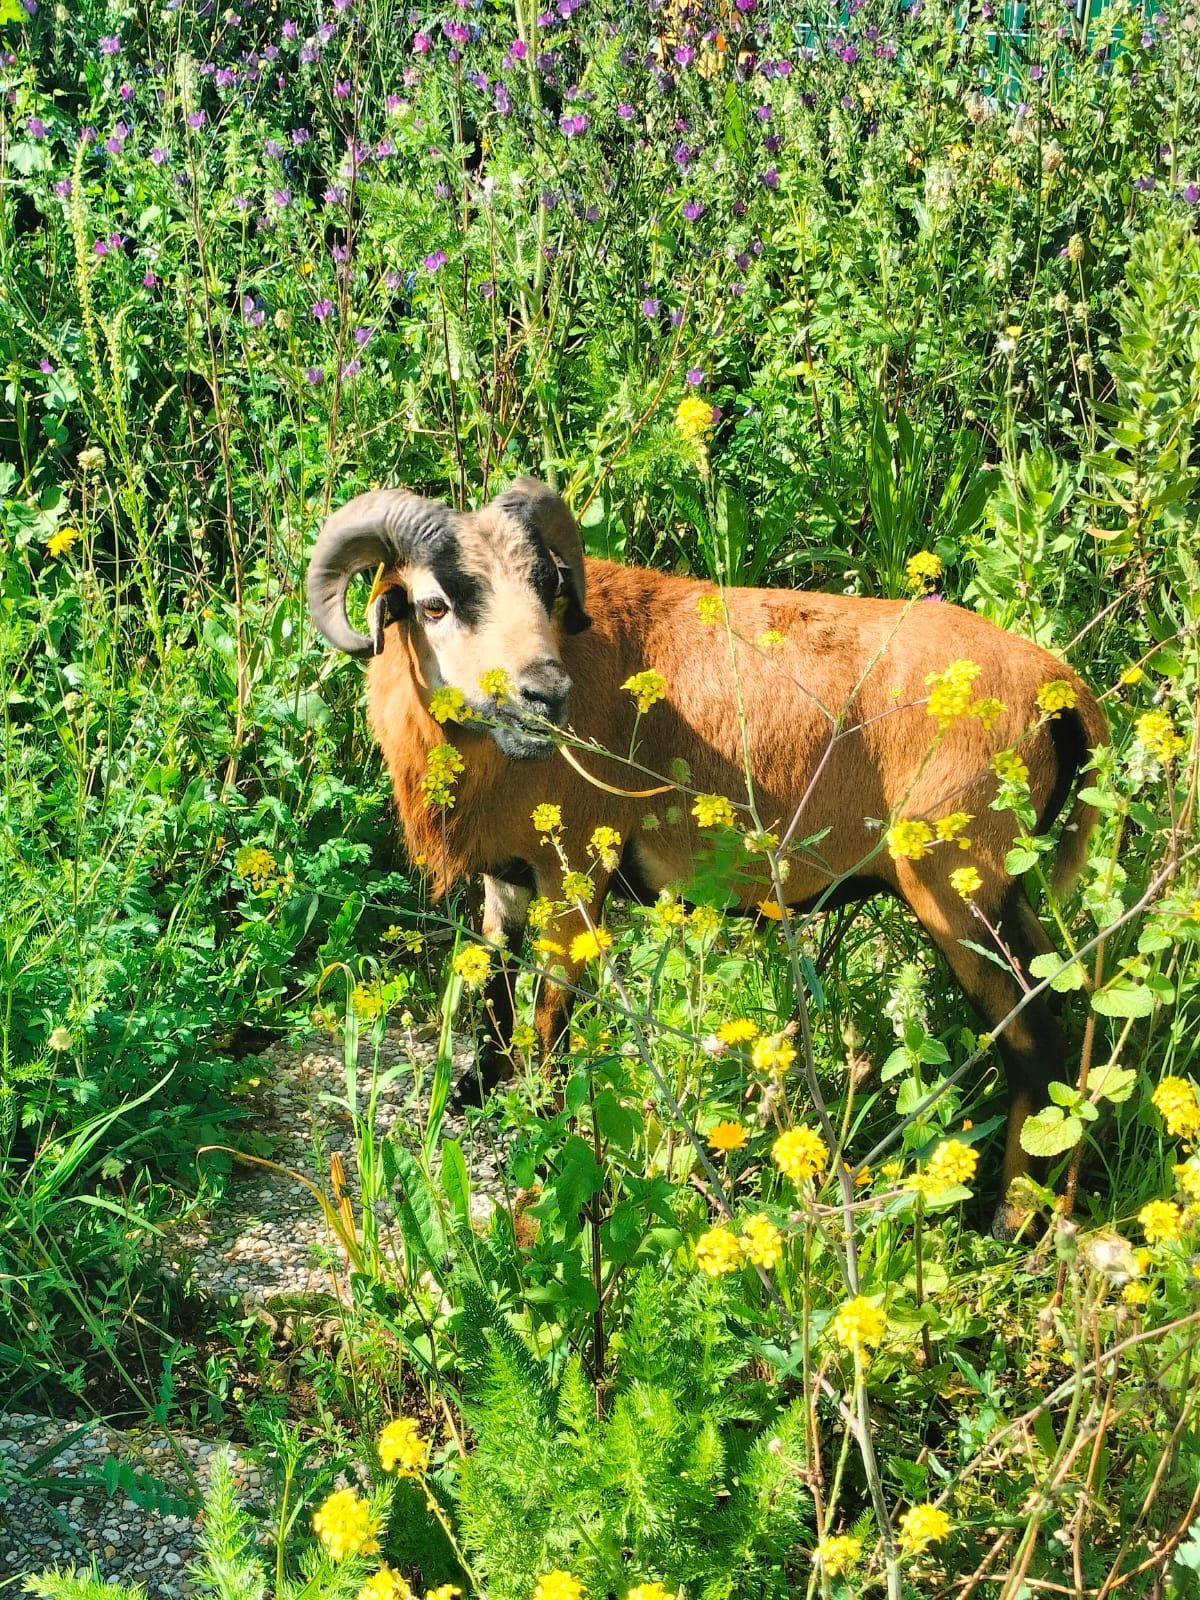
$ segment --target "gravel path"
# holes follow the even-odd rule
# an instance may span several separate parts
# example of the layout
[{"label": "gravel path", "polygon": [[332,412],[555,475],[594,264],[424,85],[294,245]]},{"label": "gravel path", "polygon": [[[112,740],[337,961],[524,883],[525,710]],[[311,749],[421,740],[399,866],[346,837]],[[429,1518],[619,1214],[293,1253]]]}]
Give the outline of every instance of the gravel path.
[{"label": "gravel path", "polygon": [[[9,1484],[9,1498],[0,1503],[0,1579],[73,1562],[85,1568],[94,1560],[106,1582],[142,1583],[150,1600],[176,1600],[196,1592],[185,1568],[195,1555],[197,1498],[184,1463],[202,1494],[219,1441],[138,1432],[120,1433],[104,1426],[0,1412],[0,1487]],[[219,1207],[203,1220],[191,1220],[169,1241],[169,1269],[196,1291],[235,1311],[256,1312],[286,1335],[296,1314],[334,1310],[347,1291],[347,1261],[310,1191],[288,1173],[238,1161]],[[297,1046],[283,1042],[246,1067],[262,1080],[261,1103],[248,1113],[248,1124],[272,1139],[271,1161],[304,1176],[330,1195],[330,1161],[340,1155],[353,1212],[360,1213],[352,1121],[345,1107],[346,1073],[339,1047],[326,1036],[313,1035]],[[434,1045],[406,1033],[386,1037],[375,1060],[367,1043],[359,1048],[356,1079],[360,1108],[376,1082],[376,1139],[388,1132],[417,1149],[433,1072]],[[494,1122],[476,1117],[474,1130],[448,1115],[442,1133],[461,1139],[472,1178],[472,1214],[481,1226],[502,1194],[503,1145]],[[234,1471],[252,1498],[260,1480],[257,1468],[235,1455]],[[384,1247],[395,1225],[387,1213],[378,1218]],[[456,1040],[456,1077],[471,1057]],[[129,1494],[130,1472],[138,1475],[137,1499]]]}]

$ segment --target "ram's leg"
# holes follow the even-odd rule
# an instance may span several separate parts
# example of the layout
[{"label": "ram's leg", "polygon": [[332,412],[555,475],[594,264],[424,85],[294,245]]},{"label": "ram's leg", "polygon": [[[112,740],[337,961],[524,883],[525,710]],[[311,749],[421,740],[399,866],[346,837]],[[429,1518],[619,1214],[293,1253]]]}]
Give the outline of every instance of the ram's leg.
[{"label": "ram's leg", "polygon": [[451,1104],[454,1110],[481,1104],[500,1082],[512,1074],[511,1045],[515,1016],[514,984],[517,972],[513,954],[519,954],[532,887],[517,879],[484,875],[481,930],[486,940],[503,944],[483,991],[484,1030],[475,1062],[467,1069],[454,1091]]},{"label": "ram's leg", "polygon": [[[958,896],[951,898],[941,886],[925,886],[910,870],[903,895],[947,961],[966,996],[987,1030],[995,1030],[1035,981],[1029,977],[1029,962],[1039,952],[1052,948],[1034,913],[1024,901],[1019,885],[1011,885],[999,908],[986,916],[1018,968],[1002,968],[962,942],[969,940],[986,948],[992,942],[987,930]],[[996,1237],[1011,1237],[1027,1219],[1025,1213],[1008,1202],[1009,1188],[1018,1176],[1042,1176],[1042,1164],[1030,1157],[1019,1141],[1024,1121],[1047,1104],[1049,1082],[1064,1072],[1066,1044],[1053,1011],[1043,996],[1028,1002],[998,1036],[997,1045],[1005,1068],[1009,1099],[1000,1199],[992,1224]]]},{"label": "ram's leg", "polygon": [[543,1065],[547,1069],[567,1033],[576,996],[575,991],[587,963],[585,955],[582,959],[575,941],[598,923],[610,875],[597,865],[591,875],[593,892],[586,919],[577,905],[562,908],[562,878],[538,875],[538,893],[561,908],[542,936],[548,948],[542,958],[545,974],[539,981],[535,1009],[534,1025],[538,1035]]}]

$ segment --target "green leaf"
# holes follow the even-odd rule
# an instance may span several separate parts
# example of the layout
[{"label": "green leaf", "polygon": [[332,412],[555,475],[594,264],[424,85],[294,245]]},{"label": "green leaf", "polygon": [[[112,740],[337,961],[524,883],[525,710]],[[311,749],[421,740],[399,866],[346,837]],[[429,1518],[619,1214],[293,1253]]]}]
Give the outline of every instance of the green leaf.
[{"label": "green leaf", "polygon": [[1115,1104],[1123,1103],[1129,1099],[1137,1080],[1137,1073],[1131,1069],[1122,1068],[1114,1063],[1107,1063],[1094,1069],[1089,1077],[1088,1086],[1091,1093]]},{"label": "green leaf", "polygon": [[1079,1117],[1065,1114],[1060,1107],[1051,1105],[1026,1120],[1020,1132],[1020,1145],[1029,1154],[1042,1157],[1054,1156],[1074,1147],[1082,1136],[1083,1126]]},{"label": "green leaf", "polygon": [[1007,852],[1005,863],[1005,869],[1012,877],[1020,876],[1031,869],[1038,863],[1039,853],[1031,849],[1016,847]]},{"label": "green leaf", "polygon": [[1142,1018],[1150,1015],[1154,1008],[1154,995],[1145,985],[1126,982],[1119,982],[1092,996],[1092,1008],[1100,1015],[1116,1018]]},{"label": "green leaf", "polygon": [[1061,972],[1062,959],[1056,951],[1041,953],[1029,962],[1029,972],[1039,979],[1051,978],[1050,987],[1054,992],[1067,992],[1080,989],[1086,984],[1087,978],[1082,964],[1077,961],[1070,962]]}]

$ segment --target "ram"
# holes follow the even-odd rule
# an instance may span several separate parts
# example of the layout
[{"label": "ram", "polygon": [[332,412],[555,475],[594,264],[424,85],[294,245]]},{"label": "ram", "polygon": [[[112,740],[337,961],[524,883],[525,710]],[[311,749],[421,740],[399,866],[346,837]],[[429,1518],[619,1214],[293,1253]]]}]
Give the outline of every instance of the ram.
[{"label": "ram", "polygon": [[[562,853],[572,865],[591,867],[593,916],[610,888],[643,901],[692,881],[713,839],[697,796],[726,798],[742,823],[788,842],[783,896],[794,909],[830,908],[888,892],[906,903],[947,962],[985,1028],[994,1029],[1029,987],[1030,960],[1051,947],[1006,859],[1021,828],[1010,809],[992,810],[999,784],[994,762],[1026,780],[1038,835],[1054,824],[1090,751],[1108,738],[1098,702],[1071,670],[1040,648],[968,611],[933,600],[887,601],[803,591],[728,588],[587,558],[567,504],[543,483],[521,477],[485,507],[467,514],[399,489],[363,493],[330,517],[316,542],[306,584],[315,625],[335,648],[368,661],[368,716],[388,767],[409,851],[427,861],[437,891],[481,874],[484,935],[518,952],[533,896],[561,907],[546,935],[569,953],[583,914],[563,908],[563,861],[531,819],[540,804],[560,807]],[[1051,1007],[1040,996],[1027,1003],[998,1039],[1010,1091],[1002,1190],[1029,1166],[1018,1133],[1064,1067],[1064,1042]],[[484,991],[489,1021],[474,1082],[486,1091],[504,1074],[513,1023],[511,972],[502,961]],[[1081,867],[1094,812],[1076,800],[1057,851],[1056,878],[1064,883]],[[569,1015],[569,988],[543,980],[534,1015],[543,1050],[552,1050]],[[772,889],[764,855],[747,849],[731,876],[731,899],[750,910]],[[362,569],[378,570],[364,636],[345,615],[348,583]],[[661,676],[666,692],[640,712],[626,683],[645,671]],[[559,728],[594,750],[573,764],[555,756]],[[673,791],[645,798],[646,772],[687,775]],[[620,846],[588,855],[596,828],[614,829]],[[453,783],[452,804],[436,804],[438,773]],[[564,956],[568,984],[580,968]],[[637,767],[625,759],[636,737]]]}]

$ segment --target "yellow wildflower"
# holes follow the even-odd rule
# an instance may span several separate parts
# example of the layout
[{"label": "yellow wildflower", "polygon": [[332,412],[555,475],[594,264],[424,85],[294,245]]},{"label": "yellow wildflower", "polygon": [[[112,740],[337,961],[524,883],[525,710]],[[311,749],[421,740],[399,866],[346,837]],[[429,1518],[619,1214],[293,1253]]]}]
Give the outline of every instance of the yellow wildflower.
[{"label": "yellow wildflower", "polygon": [[594,829],[587,847],[589,854],[596,856],[609,871],[615,871],[619,864],[619,852],[622,841],[620,833],[610,826],[600,826]]},{"label": "yellow wildflower", "polygon": [[270,883],[277,871],[275,859],[270,852],[260,846],[245,846],[238,850],[234,859],[235,869],[240,877],[248,881],[255,892],[261,893]]},{"label": "yellow wildflower", "polygon": [[383,999],[377,986],[371,986],[358,982],[351,991],[351,1004],[356,1017],[362,1020],[370,1020],[378,1016],[383,1007]]},{"label": "yellow wildflower", "polygon": [[908,559],[906,566],[906,578],[909,589],[917,593],[924,593],[934,588],[943,571],[943,563],[935,553],[926,550],[917,553]]},{"label": "yellow wildflower", "polygon": [[941,672],[928,674],[924,682],[931,690],[927,708],[928,714],[936,718],[943,729],[969,712],[971,701],[971,687],[982,670],[980,665],[968,659],[961,658],[952,662]]},{"label": "yellow wildflower", "polygon": [[389,1566],[384,1565],[361,1585],[357,1594],[357,1600],[414,1600],[412,1589],[405,1578]]},{"label": "yellow wildflower", "polygon": [[749,1019],[739,1018],[720,1024],[715,1031],[718,1038],[725,1044],[732,1045],[748,1042],[756,1038],[759,1032],[758,1025]]},{"label": "yellow wildflower", "polygon": [[586,905],[590,905],[593,894],[593,886],[587,874],[576,871],[569,871],[563,875],[562,886],[562,895],[565,900],[571,902],[581,902]]},{"label": "yellow wildflower", "polygon": [[768,897],[757,904],[756,908],[759,914],[768,920],[782,922],[783,914],[777,899],[773,897]]},{"label": "yellow wildflower", "polygon": [[735,825],[737,819],[729,799],[713,794],[698,796],[692,805],[692,813],[701,827],[727,826],[731,827]]},{"label": "yellow wildflower", "polygon": [[532,1600],[582,1600],[584,1592],[582,1583],[567,1571],[555,1569],[539,1578],[534,1588]]},{"label": "yellow wildflower", "polygon": [[430,807],[439,805],[451,810],[455,803],[454,786],[458,776],[464,769],[464,759],[456,747],[449,743],[443,743],[429,748],[426,759],[427,770],[422,785],[426,805]]},{"label": "yellow wildflower", "polygon": [[461,689],[449,686],[444,686],[432,691],[429,701],[430,714],[440,725],[448,722],[464,722],[470,719],[473,714]]},{"label": "yellow wildflower", "polygon": [[655,903],[652,912],[652,916],[656,926],[664,931],[680,924],[685,920],[685,912],[683,907],[677,899],[661,899]]},{"label": "yellow wildflower", "polygon": [[969,1183],[975,1175],[978,1162],[978,1150],[956,1139],[943,1140],[936,1148],[922,1173],[908,1177],[905,1187],[929,1193]]},{"label": "yellow wildflower", "polygon": [[537,897],[531,901],[526,914],[527,925],[534,931],[541,931],[554,919],[554,902],[546,897]]},{"label": "yellow wildflower", "polygon": [[605,928],[598,927],[593,930],[589,929],[578,935],[572,941],[570,947],[570,957],[573,962],[584,962],[598,958],[603,950],[611,946],[613,937]]},{"label": "yellow wildflower", "polygon": [[930,1544],[944,1539],[951,1530],[951,1520],[944,1511],[930,1503],[924,1503],[911,1508],[901,1516],[899,1524],[899,1545],[904,1554],[918,1554],[924,1551]]},{"label": "yellow wildflower", "polygon": [[713,426],[713,408],[710,404],[693,395],[687,395],[680,401],[675,414],[675,424],[678,432],[689,443],[698,443],[703,441],[705,435]]},{"label": "yellow wildflower", "polygon": [[1160,711],[1152,711],[1140,716],[1135,725],[1135,737],[1138,743],[1160,762],[1167,764],[1185,748],[1186,740],[1177,732],[1169,715]]},{"label": "yellow wildflower", "polygon": [[1075,686],[1065,679],[1049,680],[1038,689],[1036,697],[1037,707],[1048,717],[1057,717],[1063,710],[1072,708],[1076,705],[1077,693]]},{"label": "yellow wildflower", "polygon": [[1133,1280],[1126,1284],[1122,1291],[1122,1300],[1127,1304],[1133,1306],[1142,1306],[1149,1302],[1151,1295],[1150,1286],[1137,1280]]},{"label": "yellow wildflower", "polygon": [[1174,1165],[1173,1170],[1177,1188],[1192,1205],[1200,1204],[1200,1162],[1193,1158],[1187,1162]]},{"label": "yellow wildflower", "polygon": [[1144,670],[1139,665],[1133,665],[1124,671],[1120,676],[1119,683],[1126,686],[1132,686],[1141,682],[1145,676]]},{"label": "yellow wildflower", "polygon": [[1171,1201],[1156,1200],[1148,1203],[1139,1210],[1137,1219],[1149,1244],[1162,1243],[1171,1243],[1179,1240],[1182,1233],[1182,1214],[1179,1206]]},{"label": "yellow wildflower", "polygon": [[700,938],[713,934],[720,928],[722,919],[719,910],[710,906],[700,905],[693,908],[689,917],[690,932]]},{"label": "yellow wildflower", "polygon": [[402,1477],[416,1477],[425,1469],[429,1457],[430,1445],[420,1432],[419,1424],[412,1418],[406,1417],[393,1420],[384,1427],[378,1438],[378,1451],[381,1467],[386,1472],[393,1472]]},{"label": "yellow wildflower", "polygon": [[455,1600],[462,1595],[462,1590],[457,1586],[446,1583],[425,1592],[424,1600]]},{"label": "yellow wildflower", "polygon": [[963,831],[973,819],[971,814],[956,812],[935,821],[934,826],[937,840],[941,842],[958,842],[961,848],[968,848],[970,841],[962,837]]},{"label": "yellow wildflower", "polygon": [[741,1123],[734,1121],[723,1121],[716,1124],[710,1129],[707,1140],[709,1148],[719,1153],[726,1153],[744,1148],[748,1141],[748,1131]]},{"label": "yellow wildflower", "polygon": [[983,697],[972,702],[968,709],[968,715],[974,717],[979,720],[986,731],[990,731],[993,726],[1006,709],[1002,701],[994,697]]},{"label": "yellow wildflower", "polygon": [[899,820],[887,830],[886,840],[890,856],[895,860],[904,859],[918,860],[929,853],[929,847],[934,838],[934,831],[926,821],[914,819]]},{"label": "yellow wildflower", "polygon": [[831,1321],[830,1332],[835,1341],[848,1351],[865,1359],[869,1358],[871,1348],[877,1346],[883,1341],[887,1328],[886,1312],[864,1296],[858,1295],[840,1307]]},{"label": "yellow wildflower", "polygon": [[814,1130],[801,1126],[785,1131],[776,1139],[772,1148],[772,1159],[781,1172],[795,1184],[821,1175],[828,1167],[829,1150],[821,1136]]},{"label": "yellow wildflower", "polygon": [[777,1226],[764,1214],[756,1214],[743,1222],[741,1242],[745,1255],[752,1264],[770,1269],[779,1261],[783,1251],[783,1237]]},{"label": "yellow wildflower", "polygon": [[472,944],[461,949],[454,957],[452,964],[454,972],[470,987],[477,987],[483,984],[489,975],[491,964],[491,952],[482,945]]},{"label": "yellow wildflower", "polygon": [[783,1033],[776,1034],[755,1040],[751,1052],[752,1064],[755,1071],[782,1078],[796,1058],[796,1051]]},{"label": "yellow wildflower", "polygon": [[1163,1118],[1166,1125],[1167,1132],[1171,1137],[1193,1139],[1200,1131],[1200,1105],[1194,1085],[1186,1079],[1169,1076],[1161,1080],[1151,1095],[1151,1103]]},{"label": "yellow wildflower", "polygon": [[531,821],[536,832],[543,834],[554,834],[562,829],[562,819],[561,808],[557,804],[543,803],[536,806],[531,814]]},{"label": "yellow wildflower", "polygon": [[648,669],[631,676],[620,686],[633,695],[639,714],[644,714],[656,703],[664,698],[667,692],[667,681],[661,673],[653,669]]},{"label": "yellow wildflower", "polygon": [[652,1582],[633,1586],[627,1591],[626,1600],[671,1600],[672,1592],[667,1590],[661,1582]]},{"label": "yellow wildflower", "polygon": [[360,1498],[352,1487],[333,1491],[313,1515],[313,1529],[332,1560],[336,1562],[354,1555],[366,1555],[378,1552],[378,1524],[368,1503]]},{"label": "yellow wildflower", "polygon": [[768,628],[759,635],[757,642],[759,647],[765,651],[780,649],[787,643],[786,635],[776,628]]},{"label": "yellow wildflower", "polygon": [[701,622],[707,626],[713,625],[721,620],[724,614],[724,602],[721,594],[709,593],[700,596],[697,600],[695,610]]},{"label": "yellow wildflower", "polygon": [[64,553],[80,536],[78,529],[67,526],[59,529],[45,540],[46,548],[50,556],[56,558]]},{"label": "yellow wildflower", "polygon": [[479,689],[485,697],[499,703],[512,697],[513,691],[512,679],[505,668],[494,668],[484,671],[479,680]]},{"label": "yellow wildflower", "polygon": [[831,1577],[839,1576],[859,1559],[862,1549],[862,1540],[851,1535],[841,1534],[826,1536],[819,1541],[813,1554],[813,1560],[819,1564],[826,1576]]},{"label": "yellow wildflower", "polygon": [[541,937],[532,941],[532,949],[537,953],[562,957],[566,957],[566,948],[556,940],[546,937]]},{"label": "yellow wildflower", "polygon": [[1027,785],[1029,775],[1027,766],[1014,750],[1008,749],[998,752],[991,760],[992,770],[1002,782],[1015,785]]},{"label": "yellow wildflower", "polygon": [[949,874],[949,881],[951,886],[963,899],[968,900],[982,887],[982,878],[976,869],[969,867],[957,868]]},{"label": "yellow wildflower", "polygon": [[726,1226],[717,1226],[702,1234],[696,1242],[696,1259],[698,1268],[710,1277],[718,1277],[734,1271],[741,1264],[742,1246],[734,1234]]}]

